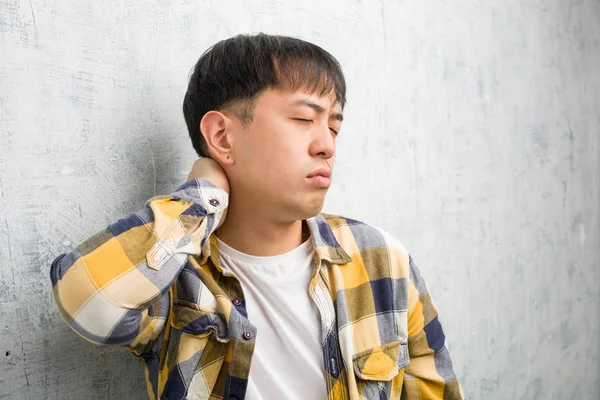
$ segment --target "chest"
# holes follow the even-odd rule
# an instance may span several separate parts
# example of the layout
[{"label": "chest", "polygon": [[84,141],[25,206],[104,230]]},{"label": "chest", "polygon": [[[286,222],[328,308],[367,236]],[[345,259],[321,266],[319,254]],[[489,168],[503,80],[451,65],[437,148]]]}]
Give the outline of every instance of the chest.
[{"label": "chest", "polygon": [[[278,345],[292,346],[309,337],[314,339],[312,349],[321,349],[320,359],[329,399],[393,398],[393,381],[401,378],[401,370],[408,362],[408,351],[406,341],[406,300],[407,290],[405,280],[383,276],[373,281],[361,266],[340,266],[324,264],[314,265],[314,273],[305,278],[306,282],[288,289],[281,287],[271,293],[265,293],[265,285],[244,283],[245,278],[232,274],[219,276],[212,266],[204,266],[202,270],[189,270],[181,274],[176,284],[171,326],[173,343],[168,346],[172,353],[189,353],[201,348],[195,371],[190,378],[190,388],[196,387],[195,393],[213,393],[221,395],[231,392],[231,381],[240,382],[241,391],[245,393],[253,359],[261,336],[268,337],[273,352],[278,352]],[[187,397],[201,399],[210,397],[195,397],[190,391]],[[197,389],[200,374],[202,390]]]}]

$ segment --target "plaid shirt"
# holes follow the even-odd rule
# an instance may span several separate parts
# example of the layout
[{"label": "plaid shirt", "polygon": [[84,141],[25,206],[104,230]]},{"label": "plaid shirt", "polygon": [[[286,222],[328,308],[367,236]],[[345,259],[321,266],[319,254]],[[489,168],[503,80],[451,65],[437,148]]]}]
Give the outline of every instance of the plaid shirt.
[{"label": "plaid shirt", "polygon": [[[92,343],[122,345],[133,353],[144,368],[150,399],[244,399],[257,332],[246,312],[243,290],[235,276],[222,268],[214,231],[228,203],[227,193],[203,179],[193,179],[180,186],[170,195],[151,198],[143,209],[115,223],[86,240],[71,252],[57,257],[50,268],[53,296],[63,318],[74,331]],[[353,399],[463,399],[463,393],[454,371],[436,309],[419,270],[403,246],[386,232],[357,221],[332,215],[320,214],[307,220],[314,246],[314,272],[308,290],[320,314],[325,380],[329,400]]]}]

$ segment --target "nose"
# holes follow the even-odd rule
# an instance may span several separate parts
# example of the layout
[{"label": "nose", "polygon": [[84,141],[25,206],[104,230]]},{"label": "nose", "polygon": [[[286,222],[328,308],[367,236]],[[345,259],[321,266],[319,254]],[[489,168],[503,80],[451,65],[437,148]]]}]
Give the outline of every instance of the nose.
[{"label": "nose", "polygon": [[311,156],[318,156],[327,160],[333,157],[335,153],[335,136],[329,128],[328,123],[323,127],[319,126],[319,129],[315,129],[314,139],[311,144],[310,151]]}]

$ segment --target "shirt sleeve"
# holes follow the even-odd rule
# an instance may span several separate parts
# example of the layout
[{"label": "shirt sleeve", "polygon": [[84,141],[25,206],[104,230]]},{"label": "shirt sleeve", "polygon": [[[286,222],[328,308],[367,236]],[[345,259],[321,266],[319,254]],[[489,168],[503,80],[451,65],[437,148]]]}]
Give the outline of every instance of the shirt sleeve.
[{"label": "shirt sleeve", "polygon": [[464,400],[464,393],[455,373],[449,351],[446,345],[445,336],[438,315],[436,307],[418,268],[413,259],[409,255],[409,284],[408,307],[408,347],[410,361],[405,370],[402,394],[402,399],[418,400],[423,399]]},{"label": "shirt sleeve", "polygon": [[79,335],[96,344],[113,344],[142,349],[159,336],[168,317],[171,302],[169,290],[190,255],[200,255],[204,245],[219,223],[228,204],[228,194],[205,179],[192,179],[182,185],[169,195],[157,196],[147,201],[144,208],[118,221],[87,239],[70,252],[59,255],[53,262],[50,269],[53,297],[64,320]]}]

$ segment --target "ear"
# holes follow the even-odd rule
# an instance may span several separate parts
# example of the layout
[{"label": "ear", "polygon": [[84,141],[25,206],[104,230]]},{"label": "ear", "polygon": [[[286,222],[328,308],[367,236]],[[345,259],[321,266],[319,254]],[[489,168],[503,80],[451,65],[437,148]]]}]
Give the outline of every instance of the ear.
[{"label": "ear", "polygon": [[204,137],[209,154],[214,160],[221,164],[233,164],[232,148],[233,140],[233,135],[229,132],[228,127],[232,125],[230,119],[222,113],[217,111],[208,111],[203,117],[200,123],[200,131]]}]

